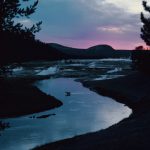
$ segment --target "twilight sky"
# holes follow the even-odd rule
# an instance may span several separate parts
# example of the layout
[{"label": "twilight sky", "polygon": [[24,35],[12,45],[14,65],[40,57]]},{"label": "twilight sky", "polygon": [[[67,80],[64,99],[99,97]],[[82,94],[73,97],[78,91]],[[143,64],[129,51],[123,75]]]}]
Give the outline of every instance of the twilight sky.
[{"label": "twilight sky", "polygon": [[115,48],[120,49],[132,49],[136,46],[140,45],[144,43],[140,38],[140,29],[141,25],[140,16],[140,12],[143,11],[142,4],[142,0],[124,0],[126,1],[120,0],[40,0],[36,13],[32,16],[30,21],[29,19],[22,20],[23,23],[28,25],[31,24],[31,20],[33,21],[38,21],[43,20],[42,29],[37,35],[37,38],[45,42],[53,42],[69,46],[81,48],[86,48],[94,45],[103,44],[107,44],[111,45]]}]

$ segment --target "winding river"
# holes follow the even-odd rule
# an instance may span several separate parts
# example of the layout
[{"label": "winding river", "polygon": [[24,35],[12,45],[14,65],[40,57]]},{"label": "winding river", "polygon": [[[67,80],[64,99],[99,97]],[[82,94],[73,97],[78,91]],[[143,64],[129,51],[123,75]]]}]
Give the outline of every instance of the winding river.
[{"label": "winding river", "polygon": [[[39,113],[21,117],[17,118],[13,118],[5,120],[6,122],[10,122],[11,126],[12,127],[5,130],[0,137],[0,150],[27,150],[32,148],[46,143],[55,141],[67,138],[86,133],[91,132],[97,131],[108,127],[118,122],[127,117],[131,114],[132,110],[123,104],[119,103],[108,97],[101,96],[94,92],[89,90],[88,88],[83,87],[81,83],[76,81],[72,78],[53,78],[36,82],[34,86],[37,86],[42,92],[46,93],[55,97],[63,102],[63,106],[59,107],[59,108]],[[34,118],[33,116],[47,115],[48,114],[53,114],[47,118],[39,119]],[[65,93],[67,91],[71,92],[71,96],[66,96]]]}]

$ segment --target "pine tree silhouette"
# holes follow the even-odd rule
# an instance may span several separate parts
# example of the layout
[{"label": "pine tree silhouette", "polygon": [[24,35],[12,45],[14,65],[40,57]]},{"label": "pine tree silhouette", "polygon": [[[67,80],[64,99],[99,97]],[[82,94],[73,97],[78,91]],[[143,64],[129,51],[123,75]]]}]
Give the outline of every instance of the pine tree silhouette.
[{"label": "pine tree silhouette", "polygon": [[[142,47],[144,46],[138,46],[140,47],[136,47],[135,51],[132,51],[132,57],[131,55],[132,60],[133,68],[138,70],[139,71],[144,72],[150,74],[149,65],[150,67],[150,51],[144,51],[146,50]],[[145,41],[146,45],[150,46],[150,17],[144,15],[143,11],[141,14],[141,22],[143,23],[143,27],[141,29],[141,38]],[[150,13],[150,6],[148,6],[146,1],[143,1],[143,6],[146,12]]]},{"label": "pine tree silhouette", "polygon": [[[143,24],[143,27],[141,29],[141,33],[142,31],[141,36],[141,37],[149,47],[150,45],[150,17],[145,17],[142,11],[141,16],[141,20]],[[146,1],[143,1],[143,6],[146,12],[150,13],[150,6],[148,6]]]},{"label": "pine tree silhouette", "polygon": [[10,33],[20,35],[25,39],[34,39],[35,37],[35,33],[40,31],[40,26],[42,23],[41,21],[35,24],[33,24],[33,26],[29,28],[23,26],[23,24],[19,23],[17,23],[13,20],[16,18],[25,17],[29,18],[35,11],[38,4],[38,0],[36,0],[33,4],[28,6],[24,8],[22,6],[23,3],[30,1],[31,0],[0,0],[0,34],[2,35],[8,33]]}]

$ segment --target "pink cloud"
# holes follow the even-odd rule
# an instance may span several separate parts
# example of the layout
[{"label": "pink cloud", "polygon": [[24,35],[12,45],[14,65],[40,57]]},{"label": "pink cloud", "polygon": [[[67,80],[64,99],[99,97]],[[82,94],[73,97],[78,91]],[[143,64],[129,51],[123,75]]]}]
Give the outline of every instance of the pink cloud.
[{"label": "pink cloud", "polygon": [[61,44],[65,46],[77,48],[88,48],[92,46],[98,45],[102,45],[104,44],[112,46],[115,49],[127,49],[131,50],[135,48],[136,46],[143,45],[143,46],[145,45],[143,41],[139,39],[139,42],[138,40],[136,41],[127,41],[121,40],[119,41],[111,39],[113,40],[101,40],[97,39],[96,41],[96,39],[92,40],[79,40],[63,39],[51,38],[47,37],[47,39],[45,36],[44,40],[45,42],[50,43],[56,43]]}]

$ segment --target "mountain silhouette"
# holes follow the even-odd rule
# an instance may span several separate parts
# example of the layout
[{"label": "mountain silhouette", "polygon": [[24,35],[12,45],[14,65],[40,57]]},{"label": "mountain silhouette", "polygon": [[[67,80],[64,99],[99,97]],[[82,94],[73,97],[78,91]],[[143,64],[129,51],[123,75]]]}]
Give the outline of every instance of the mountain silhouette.
[{"label": "mountain silhouette", "polygon": [[98,58],[112,58],[125,57],[129,57],[130,55],[130,51],[128,50],[116,50],[111,47],[112,46],[106,45],[98,45],[85,49],[80,49],[76,48],[68,47],[55,43],[50,43],[49,46],[52,47],[65,54],[69,57],[72,58],[80,58],[84,59],[91,58],[95,59]]}]

